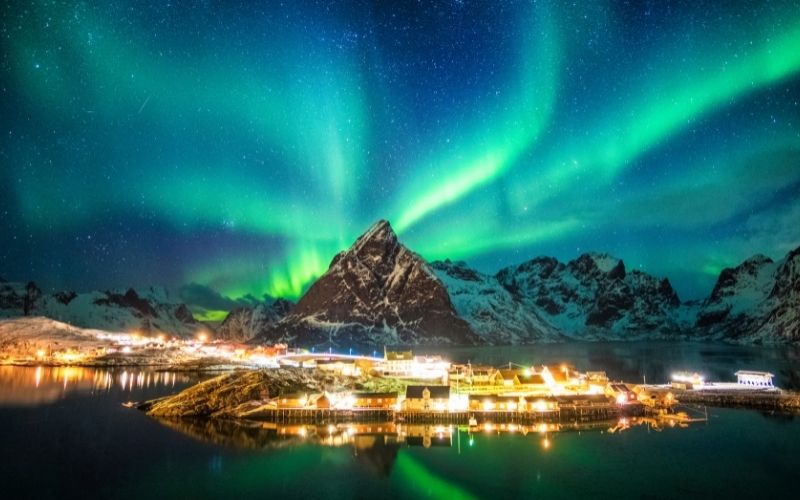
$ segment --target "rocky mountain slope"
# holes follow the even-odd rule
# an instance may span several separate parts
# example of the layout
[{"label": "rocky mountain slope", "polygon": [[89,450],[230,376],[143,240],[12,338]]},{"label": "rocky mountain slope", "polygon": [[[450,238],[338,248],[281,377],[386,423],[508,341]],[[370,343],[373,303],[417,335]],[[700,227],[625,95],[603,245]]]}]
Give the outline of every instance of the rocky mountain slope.
[{"label": "rocky mountain slope", "polygon": [[216,330],[215,338],[240,342],[245,342],[251,340],[260,332],[265,330],[287,315],[293,305],[290,301],[283,299],[276,300],[253,307],[243,307],[232,310]]},{"label": "rocky mountain slope", "polygon": [[431,267],[447,289],[457,312],[485,342],[495,345],[519,344],[560,341],[565,339],[563,333],[548,323],[533,309],[527,307],[520,298],[509,291],[493,276],[481,273],[471,268],[465,262],[452,262],[448,260],[432,262]]},{"label": "rocky mountain slope", "polygon": [[[703,301],[682,303],[669,281],[637,270],[629,271],[622,260],[603,253],[588,253],[564,264],[553,257],[538,257],[491,275],[476,271],[463,262],[442,261],[429,264],[399,242],[388,221],[378,221],[349,248],[335,256],[327,272],[314,283],[296,305],[280,299],[253,307],[233,310],[218,328],[218,338],[236,341],[281,342],[320,348],[357,345],[438,344],[519,344],[567,340],[707,339],[749,343],[800,342],[800,247],[777,262],[758,254],[736,267],[723,270],[709,297]],[[40,315],[77,326],[113,331],[163,332],[180,336],[194,335],[199,327],[185,305],[171,301],[163,289],[44,294],[33,284],[0,282],[0,317]]]},{"label": "rocky mountain slope", "polygon": [[589,340],[597,339],[669,338],[680,334],[691,322],[691,317],[687,318],[676,293],[667,279],[659,279],[637,270],[627,271],[624,262],[607,254],[587,253],[567,263],[562,263],[552,257],[539,257],[518,265],[503,269],[497,273],[496,279],[521,304],[523,309],[534,312],[555,330],[561,332],[564,336]]},{"label": "rocky mountain slope", "polygon": [[376,223],[357,239],[349,249],[336,255],[327,271],[312,285],[286,317],[260,333],[256,340],[269,342],[284,341],[308,346],[333,344],[350,345],[445,344],[477,344],[483,342],[456,313],[445,286],[423,259],[400,243],[388,222],[383,220]]},{"label": "rocky mountain slope", "polygon": [[45,294],[33,283],[25,284],[1,281],[0,286],[0,317],[42,316],[75,326],[117,332],[138,331],[145,335],[161,333],[182,337],[194,336],[201,325],[196,322],[186,305],[172,301],[164,289],[151,287],[143,290],[134,289],[87,293],[63,292]]},{"label": "rocky mountain slope", "polygon": [[727,268],[722,271],[710,296],[703,304],[697,316],[697,327],[711,338],[744,342],[800,342],[800,246],[777,262],[763,255],[756,255],[734,268]]}]

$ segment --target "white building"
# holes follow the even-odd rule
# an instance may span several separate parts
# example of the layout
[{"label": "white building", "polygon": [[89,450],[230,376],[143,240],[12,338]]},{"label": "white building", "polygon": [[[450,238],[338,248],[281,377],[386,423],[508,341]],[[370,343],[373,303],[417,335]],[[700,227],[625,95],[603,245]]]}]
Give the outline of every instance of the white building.
[{"label": "white building", "polygon": [[735,373],[738,384],[755,387],[765,387],[769,388],[774,387],[772,380],[774,376],[773,374],[766,372],[756,371],[740,370]]}]

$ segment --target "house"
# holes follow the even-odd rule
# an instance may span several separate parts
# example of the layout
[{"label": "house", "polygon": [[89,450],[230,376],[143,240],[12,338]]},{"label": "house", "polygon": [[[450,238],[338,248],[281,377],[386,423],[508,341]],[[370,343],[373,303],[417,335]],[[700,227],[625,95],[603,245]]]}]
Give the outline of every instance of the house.
[{"label": "house", "polygon": [[382,374],[389,376],[406,377],[411,375],[414,365],[414,357],[412,351],[388,351],[384,350],[384,356],[383,365],[381,369]]},{"label": "house", "polygon": [[495,385],[496,383],[497,372],[494,368],[486,366],[471,366],[468,381],[471,385],[480,386]]},{"label": "house", "polygon": [[773,388],[773,374],[768,372],[741,370],[735,373],[738,384],[747,386],[765,388]]},{"label": "house", "polygon": [[450,387],[442,385],[409,385],[406,389],[405,399],[403,402],[403,409],[406,411],[444,411],[448,409],[450,394]]},{"label": "house", "polygon": [[320,409],[327,409],[331,408],[331,404],[329,399],[324,393],[319,395],[314,395],[309,398],[309,402],[310,406]]},{"label": "house", "polygon": [[308,393],[290,393],[279,396],[275,401],[278,409],[299,408],[305,408],[309,402]]},{"label": "house", "polygon": [[357,409],[393,409],[396,405],[398,397],[397,393],[391,392],[358,392],[352,394],[352,408]]},{"label": "house", "polygon": [[318,359],[316,362],[317,369],[338,374],[345,376],[360,376],[362,372],[360,367],[357,366],[355,360],[351,359]]},{"label": "house", "polygon": [[633,401],[637,401],[637,396],[634,391],[625,384],[619,383],[609,383],[606,387],[605,391],[606,395],[614,399],[619,404],[625,404]]},{"label": "house", "polygon": [[473,394],[469,396],[469,409],[472,411],[513,411],[524,410],[527,405],[525,398],[518,396],[488,395],[481,395]]},{"label": "house", "polygon": [[510,386],[519,386],[521,383],[519,379],[519,375],[524,375],[520,370],[506,369],[502,369],[497,371],[498,375],[495,379],[497,384],[497,381],[501,382],[497,385]]}]

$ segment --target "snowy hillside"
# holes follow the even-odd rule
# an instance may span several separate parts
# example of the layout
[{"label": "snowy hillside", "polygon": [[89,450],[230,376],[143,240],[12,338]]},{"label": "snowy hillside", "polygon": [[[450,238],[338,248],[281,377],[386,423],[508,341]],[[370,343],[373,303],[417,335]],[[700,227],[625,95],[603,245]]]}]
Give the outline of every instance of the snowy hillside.
[{"label": "snowy hillside", "polygon": [[260,332],[271,326],[287,315],[293,304],[285,299],[278,299],[271,302],[258,305],[254,307],[243,307],[232,310],[216,330],[215,338],[243,342],[250,340]]},{"label": "snowy hillside", "polygon": [[744,342],[755,342],[776,343],[800,341],[800,247],[778,262],[762,255],[751,257],[735,268],[727,268],[722,271],[710,296],[704,303],[697,317],[697,326],[711,338]]},{"label": "snowy hillside", "polygon": [[447,260],[430,263],[431,267],[448,290],[454,306],[459,315],[467,321],[472,329],[489,344],[501,345],[559,341],[564,339],[563,335],[520,301],[498,282],[496,277],[480,273],[470,268],[463,262],[451,262]]},{"label": "snowy hillside", "polygon": [[120,332],[138,331],[144,334],[162,333],[182,337],[194,336],[200,325],[195,321],[187,307],[183,304],[172,301],[165,290],[160,288],[149,288],[142,290],[123,290],[85,293],[63,292],[52,294],[44,294],[33,284],[0,282],[0,317],[8,318],[29,315],[43,316],[75,326]]},{"label": "snowy hillside", "polygon": [[683,331],[687,320],[681,312],[681,302],[667,279],[659,279],[639,271],[627,272],[623,261],[606,254],[589,253],[565,264],[551,257],[539,257],[519,265],[506,268],[497,273],[496,278],[527,310],[535,313],[556,330],[569,337],[585,340],[600,339],[666,338],[678,337]]}]

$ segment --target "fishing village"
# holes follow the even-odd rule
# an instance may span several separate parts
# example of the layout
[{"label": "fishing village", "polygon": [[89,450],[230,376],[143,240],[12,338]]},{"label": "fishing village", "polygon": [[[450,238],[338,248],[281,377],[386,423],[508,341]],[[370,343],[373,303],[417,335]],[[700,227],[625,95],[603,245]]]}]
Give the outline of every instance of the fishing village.
[{"label": "fishing village", "polygon": [[780,411],[800,411],[800,395],[774,387],[772,373],[742,370],[732,374],[737,380],[728,382],[709,382],[698,372],[678,372],[661,384],[640,384],[610,379],[603,371],[582,371],[566,363],[557,365],[522,365],[511,363],[500,367],[468,363],[452,363],[435,354],[414,355],[412,351],[385,351],[381,357],[290,350],[283,346],[276,346],[268,368],[224,375],[201,383],[173,396],[133,405],[155,417],[216,417],[262,423],[276,432],[330,435],[352,432],[358,425],[376,429],[419,429],[415,433],[429,440],[458,428],[502,432],[546,432],[596,423],[609,430],[643,422],[653,426],[680,425],[707,420],[705,405],[756,408]]}]

